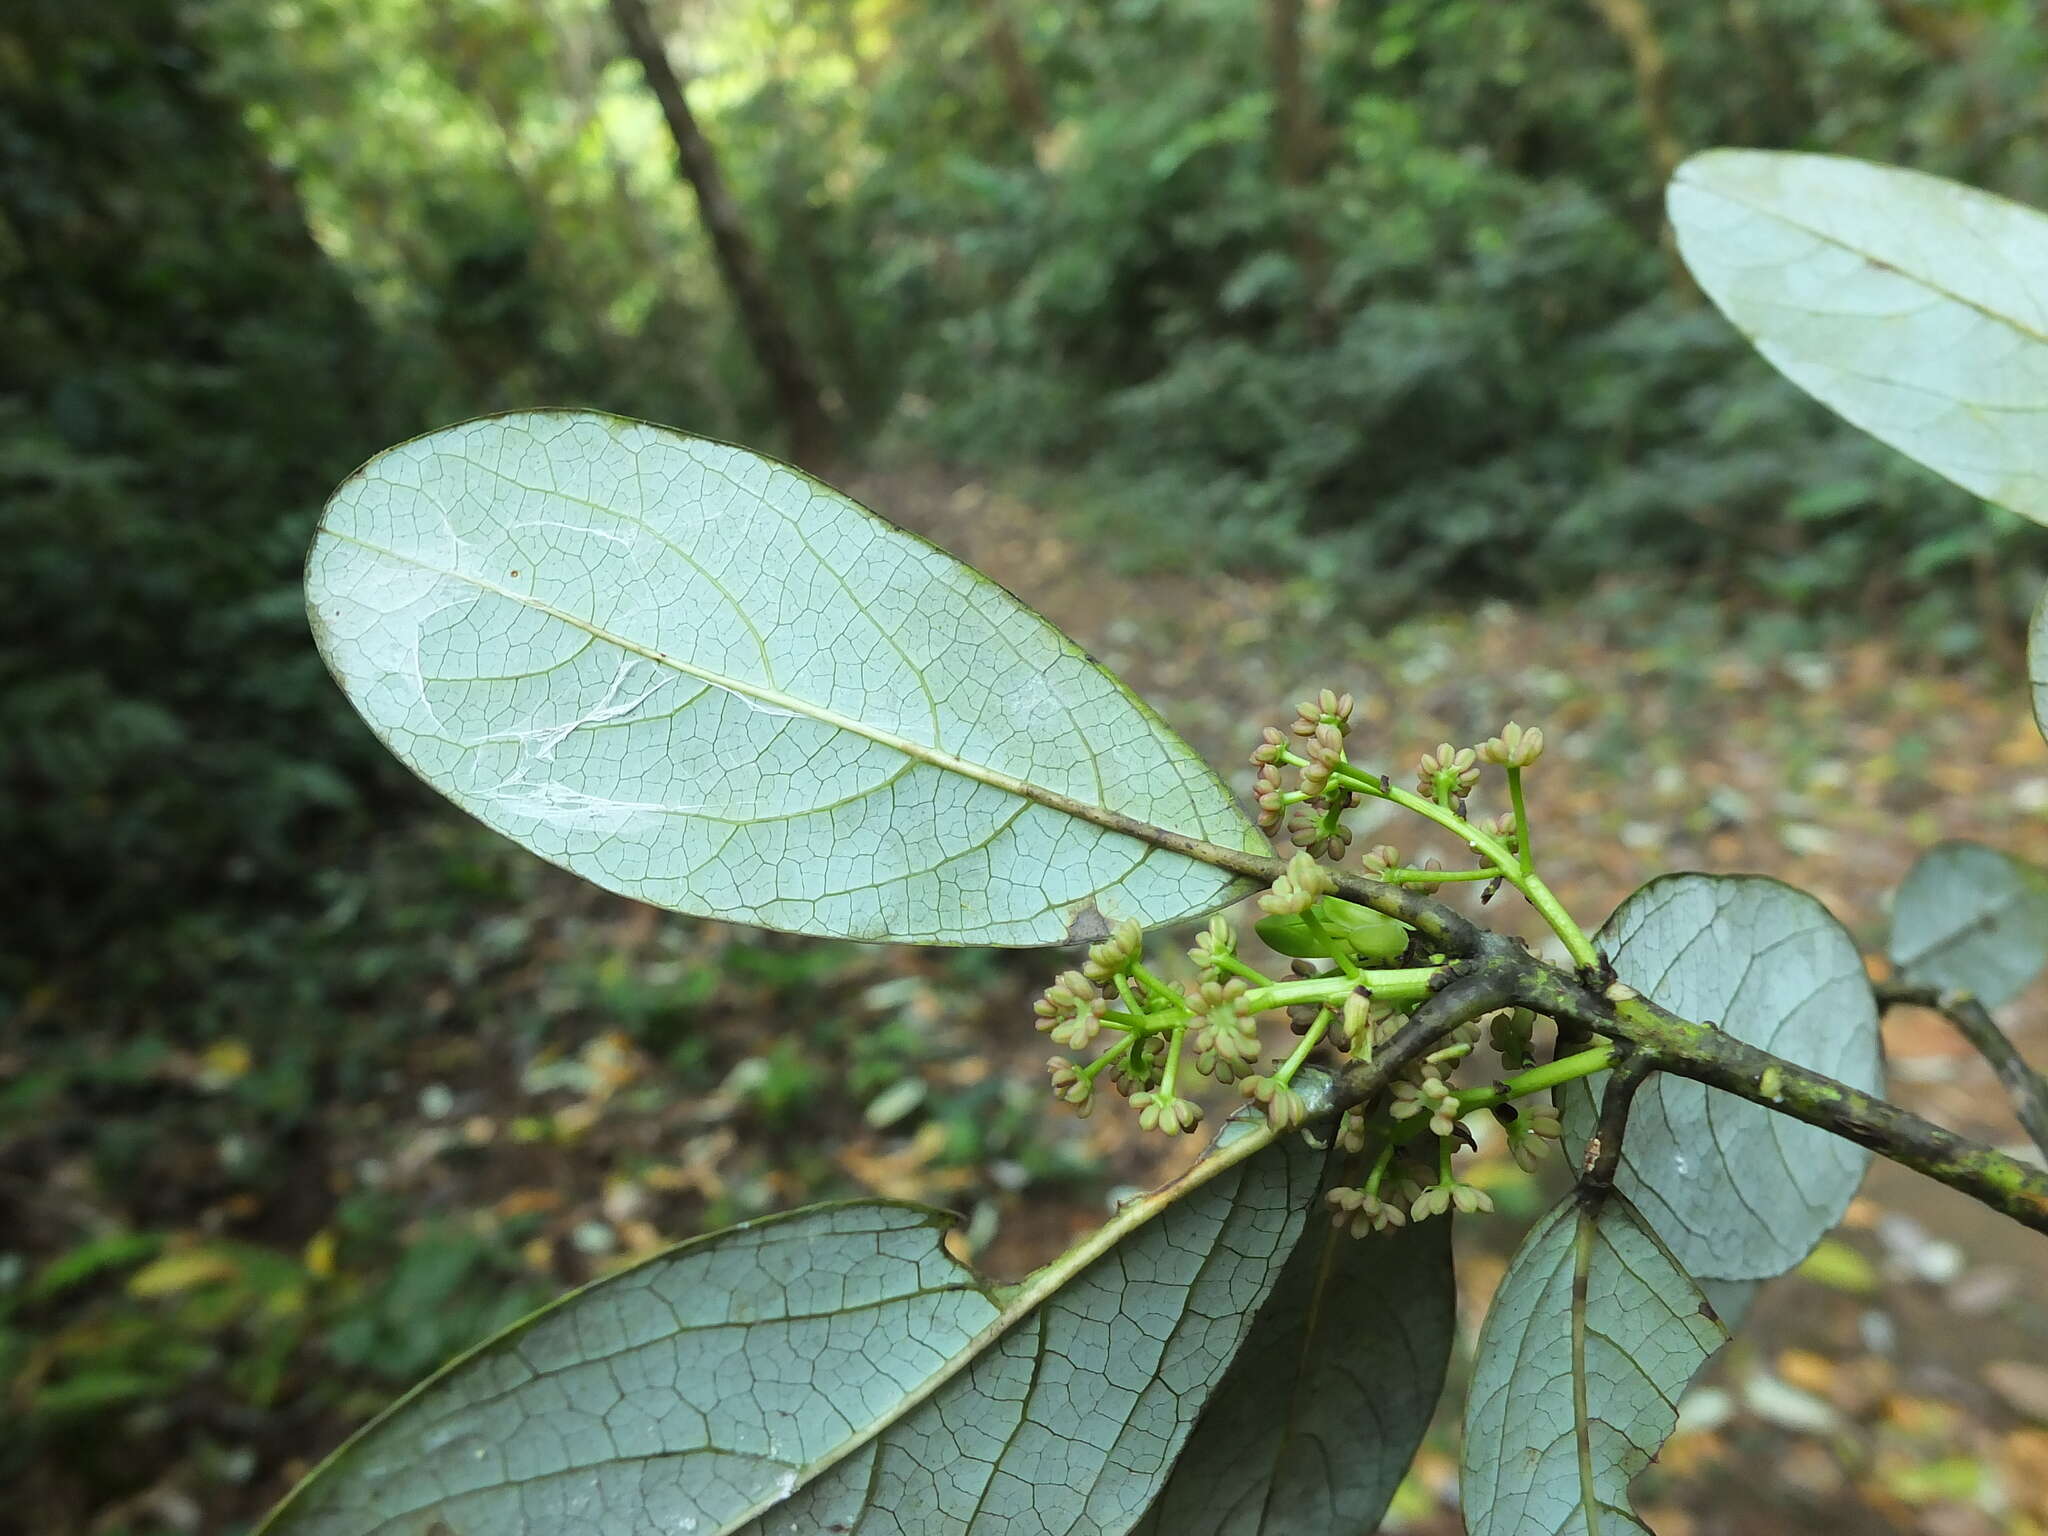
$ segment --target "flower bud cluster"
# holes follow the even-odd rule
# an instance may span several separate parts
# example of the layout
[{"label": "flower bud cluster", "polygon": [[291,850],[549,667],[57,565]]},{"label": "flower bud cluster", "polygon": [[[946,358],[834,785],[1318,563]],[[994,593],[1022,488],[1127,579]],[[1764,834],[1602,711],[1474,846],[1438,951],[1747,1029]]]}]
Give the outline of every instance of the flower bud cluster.
[{"label": "flower bud cluster", "polygon": [[1193,1028],[1194,1065],[1197,1071],[1226,1085],[1245,1075],[1258,1059],[1260,1044],[1256,1018],[1244,1015],[1237,1006],[1249,986],[1241,977],[1208,979],[1187,991],[1187,1006]]},{"label": "flower bud cluster", "polygon": [[1446,742],[1421,756],[1418,763],[1417,792],[1433,800],[1445,794],[1462,798],[1475,787],[1479,779],[1478,751],[1470,747],[1458,748]]},{"label": "flower bud cluster", "polygon": [[1493,1015],[1488,1028],[1488,1043],[1498,1053],[1509,1071],[1521,1070],[1533,1061],[1532,1048],[1535,1015],[1529,1009],[1517,1008]]},{"label": "flower bud cluster", "polygon": [[1244,1078],[1238,1086],[1246,1098],[1263,1106],[1269,1126],[1278,1133],[1299,1130],[1306,1120],[1306,1104],[1301,1095],[1276,1076],[1255,1075]]},{"label": "flower bud cluster", "polygon": [[1070,970],[1061,974],[1034,1005],[1038,1028],[1051,1036],[1055,1043],[1078,1049],[1087,1047],[1101,1031],[1103,1018],[1113,1003],[1091,979],[1079,971]]},{"label": "flower bud cluster", "polygon": [[1541,757],[1544,746],[1544,737],[1541,728],[1525,728],[1511,720],[1499,735],[1490,739],[1479,748],[1480,756],[1487,762],[1502,766],[1519,768],[1531,765]]},{"label": "flower bud cluster", "polygon": [[1179,1135],[1195,1129],[1202,1121],[1202,1112],[1199,1106],[1188,1100],[1160,1091],[1147,1090],[1132,1094],[1130,1102],[1139,1112],[1139,1122],[1142,1129],[1149,1131],[1157,1130],[1169,1135]]},{"label": "flower bud cluster", "polygon": [[[1344,812],[1357,802],[1356,793],[1332,782],[1335,772],[1347,762],[1344,741],[1350,729],[1354,703],[1352,695],[1323,688],[1316,698],[1301,701],[1287,730],[1267,726],[1251,758],[1258,770],[1253,789],[1261,829],[1271,834],[1285,825],[1289,840],[1315,858],[1343,859],[1352,837],[1343,820]],[[1298,769],[1294,788],[1289,790],[1284,768]]]},{"label": "flower bud cluster", "polygon": [[1327,728],[1341,736],[1349,732],[1354,705],[1354,698],[1349,692],[1339,693],[1324,687],[1315,700],[1300,701],[1296,707],[1296,718],[1288,728],[1298,737],[1310,738]]},{"label": "flower bud cluster", "polygon": [[[1105,1084],[1130,1102],[1143,1129],[1182,1136],[1200,1125],[1203,1111],[1187,1094],[1199,1078],[1237,1087],[1279,1133],[1302,1128],[1308,1108],[1294,1075],[1319,1049],[1366,1060],[1401,1032],[1424,989],[1414,971],[1397,984],[1378,979],[1377,966],[1414,966],[1420,953],[1413,930],[1371,906],[1337,898],[1338,881],[1324,861],[1342,862],[1353,840],[1344,815],[1367,797],[1400,801],[1467,840],[1494,861],[1449,878],[1519,877],[1500,860],[1499,843],[1517,852],[1518,813],[1468,818],[1465,802],[1487,763],[1519,770],[1541,756],[1542,733],[1511,722],[1480,747],[1441,743],[1418,759],[1417,787],[1432,804],[1421,808],[1383,774],[1364,774],[1346,759],[1355,700],[1327,688],[1299,703],[1286,727],[1267,727],[1252,754],[1260,825],[1270,832],[1284,828],[1297,850],[1259,900],[1262,945],[1293,960],[1293,975],[1317,986],[1284,986],[1246,964],[1229,921],[1213,917],[1186,953],[1194,979],[1163,981],[1145,966],[1139,924],[1123,920],[1034,1002],[1038,1028],[1070,1052],[1096,1051],[1089,1059],[1054,1056],[1047,1063],[1053,1094],[1086,1116]],[[1333,1189],[1328,1198],[1334,1220],[1354,1233],[1385,1231],[1440,1214],[1491,1209],[1489,1196],[1452,1175],[1452,1150],[1475,1143],[1464,1122],[1465,1105],[1491,1104],[1517,1162],[1529,1167],[1561,1130],[1552,1112],[1518,1114],[1505,1091],[1458,1091],[1452,1079],[1483,1037],[1515,1072],[1532,1062],[1535,1017],[1525,1009],[1460,1026],[1394,1077],[1380,1097],[1346,1111],[1332,1129],[1336,1146],[1372,1170],[1359,1187]],[[1444,869],[1436,858],[1409,865],[1393,845],[1376,844],[1361,853],[1365,874],[1426,892],[1436,889]],[[1265,1011],[1283,1012],[1298,1040],[1283,1057],[1267,1055],[1253,992]]]},{"label": "flower bud cluster", "polygon": [[1296,853],[1289,862],[1286,871],[1259,900],[1261,910],[1271,915],[1299,915],[1323,897],[1334,894],[1337,888],[1334,878],[1305,850]]},{"label": "flower bud cluster", "polygon": [[1082,971],[1085,978],[1094,983],[1105,983],[1124,973],[1140,958],[1142,951],[1142,931],[1136,920],[1126,919],[1117,924],[1110,936],[1090,947]]},{"label": "flower bud cluster", "polygon": [[1563,1133],[1561,1120],[1554,1111],[1546,1109],[1516,1115],[1504,1125],[1509,1152],[1516,1164],[1526,1172],[1536,1172],[1546,1148],[1544,1144],[1559,1142]]}]

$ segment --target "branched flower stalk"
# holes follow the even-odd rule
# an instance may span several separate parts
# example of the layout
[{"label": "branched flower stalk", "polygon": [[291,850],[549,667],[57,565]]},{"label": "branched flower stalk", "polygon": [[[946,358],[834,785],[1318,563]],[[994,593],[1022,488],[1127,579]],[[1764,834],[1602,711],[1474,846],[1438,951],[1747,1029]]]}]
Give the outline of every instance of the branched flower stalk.
[{"label": "branched flower stalk", "polygon": [[[1562,1134],[1554,1107],[1525,1101],[1625,1063],[1632,1083],[1660,1071],[1684,1076],[1824,1129],[1949,1185],[2035,1229],[2048,1232],[2048,1174],[1704,1024],[1680,1018],[1626,986],[1538,873],[1523,774],[1544,755],[1543,732],[1513,722],[1475,747],[1442,743],[1419,758],[1413,791],[1349,758],[1352,697],[1327,690],[1300,704],[1287,729],[1267,728],[1253,756],[1259,824],[1296,844],[1287,860],[1200,841],[1105,812],[1089,818],[1151,843],[1263,882],[1259,937],[1295,962],[1291,978],[1269,977],[1240,956],[1236,929],[1218,915],[1186,954],[1189,980],[1165,980],[1144,964],[1142,935],[1129,923],[1092,948],[1082,969],[1063,974],[1037,1003],[1039,1026],[1062,1045],[1086,1045],[1104,1031],[1117,1039],[1083,1066],[1058,1056],[1048,1063],[1056,1095],[1088,1114],[1105,1079],[1132,1102],[1144,1127],[1177,1136],[1200,1124],[1200,1107],[1185,1095],[1198,1078],[1231,1085],[1263,1107],[1270,1127],[1334,1137],[1363,1171],[1362,1181],[1328,1193],[1334,1220],[1361,1236],[1446,1212],[1488,1209],[1485,1193],[1456,1179],[1452,1154],[1473,1138],[1463,1122],[1482,1111],[1497,1118],[1514,1158],[1527,1168]],[[1352,837],[1346,814],[1371,798],[1391,803],[1456,838],[1477,862],[1469,870],[1406,862],[1393,845],[1374,845],[1347,866]],[[1432,898],[1441,885],[1484,882],[1514,889],[1543,917],[1572,961],[1566,970]],[[1485,1038],[1511,1071],[1497,1083],[1460,1087],[1455,1075]],[[1476,818],[1469,805],[1488,767],[1501,770],[1508,807]],[[1297,1084],[1302,1068],[1319,1056],[1335,1067],[1332,1089],[1312,1104]],[[1297,1038],[1284,1053],[1267,1050],[1262,1025],[1283,1016]],[[1534,1033],[1546,1021],[1556,1037],[1556,1059],[1537,1065]]]}]

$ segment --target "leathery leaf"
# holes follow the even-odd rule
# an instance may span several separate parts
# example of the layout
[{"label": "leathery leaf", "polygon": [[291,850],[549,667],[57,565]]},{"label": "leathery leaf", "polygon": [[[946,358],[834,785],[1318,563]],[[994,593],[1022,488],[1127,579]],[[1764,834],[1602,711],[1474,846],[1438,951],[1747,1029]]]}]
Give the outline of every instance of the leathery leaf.
[{"label": "leathery leaf", "polygon": [[1315,1188],[1322,1158],[1296,1137],[1277,1144],[1263,1125],[1235,1120],[1188,1175],[1132,1203],[1069,1254],[1016,1287],[996,1288],[950,1258],[940,1244],[947,1217],[916,1205],[864,1202],[810,1208],[687,1242],[573,1294],[481,1346],[417,1388],[307,1478],[260,1529],[267,1536],[699,1536],[852,1530],[931,1536],[959,1533],[1129,1529],[1152,1497],[1287,1261]]}]

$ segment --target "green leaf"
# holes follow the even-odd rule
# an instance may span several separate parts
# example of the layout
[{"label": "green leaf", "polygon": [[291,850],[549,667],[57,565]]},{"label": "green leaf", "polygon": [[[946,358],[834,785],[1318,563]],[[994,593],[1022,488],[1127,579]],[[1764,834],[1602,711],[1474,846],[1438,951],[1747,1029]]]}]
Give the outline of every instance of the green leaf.
[{"label": "green leaf", "polygon": [[[1313,913],[1327,935],[1348,946],[1352,954],[1362,960],[1391,960],[1405,952],[1412,931],[1407,925],[1367,907],[1335,897],[1325,897],[1313,904]],[[1293,958],[1330,957],[1329,946],[1310,929],[1302,914],[1276,914],[1260,919],[1254,926],[1260,940],[1279,954]]]},{"label": "green leaf", "polygon": [[1448,1221],[1429,1221],[1358,1240],[1320,1220],[1301,1242],[1136,1536],[1314,1536],[1376,1529],[1433,1417],[1455,1332],[1455,1287]]},{"label": "green leaf", "polygon": [[1530,1232],[1511,1262],[1481,1332],[1466,1412],[1460,1499],[1470,1536],[1517,1536],[1524,1532],[1609,1536],[1646,1531],[1628,1502],[1628,1483],[1652,1460],[1675,1427],[1678,1396],[1729,1335],[1698,1288],[1623,1197],[1611,1196],[1592,1214],[1570,1195]]},{"label": "green leaf", "polygon": [[1052,626],[984,577],[799,471],[746,450],[599,413],[549,410],[485,418],[427,435],[375,456],[329,500],[307,562],[308,611],[327,665],[378,737],[427,782],[506,837],[608,889],[671,909],[810,934],[937,943],[1038,944],[1100,937],[1124,917],[1152,926],[1211,910],[1249,889],[1243,878],[1115,830],[1121,818],[1264,856],[1268,846],[1219,779],[1152,712]]},{"label": "green leaf", "polygon": [[[1882,1073],[1877,1009],[1857,947],[1835,918],[1813,897],[1773,879],[1684,873],[1662,877],[1639,889],[1613,914],[1598,938],[1622,979],[1684,1018],[1712,1023],[1752,1045],[1866,1091],[1880,1092]],[[1617,1183],[1690,1273],[1727,1280],[1770,1278],[1795,1266],[1841,1218],[1868,1168],[1869,1153],[1828,1133],[1686,1079],[1658,1073],[1637,1093],[1630,1115]],[[1560,1094],[1570,1138],[1580,1143],[1593,1133],[1599,1079],[1571,1084]]]},{"label": "green leaf", "polygon": [[994,1288],[948,1257],[939,1239],[950,1218],[918,1206],[866,1202],[809,1208],[686,1243],[562,1299],[428,1380],[314,1472],[260,1529],[269,1536],[575,1536],[650,1533],[897,1531],[920,1536],[1031,1528],[1125,1532],[1141,1515],[1277,1278],[1300,1231],[1322,1159],[1295,1136],[1276,1145],[1264,1125],[1235,1120],[1190,1174],[1126,1206],[1091,1239],[1017,1287]]},{"label": "green leaf", "polygon": [[1999,850],[1966,841],[1941,842],[1923,854],[1909,871],[1895,898],[1887,953],[1904,978],[1914,983],[1970,992],[1986,1007],[1998,1007],[2020,993],[2048,962],[2048,876]]},{"label": "green leaf", "polygon": [[1976,494],[2039,522],[2048,522],[2048,216],[1993,195],[1925,174],[1827,155],[1714,149],[1682,163],[1668,188],[1667,207],[1681,254],[1708,296],[1785,376],[1857,426]]}]

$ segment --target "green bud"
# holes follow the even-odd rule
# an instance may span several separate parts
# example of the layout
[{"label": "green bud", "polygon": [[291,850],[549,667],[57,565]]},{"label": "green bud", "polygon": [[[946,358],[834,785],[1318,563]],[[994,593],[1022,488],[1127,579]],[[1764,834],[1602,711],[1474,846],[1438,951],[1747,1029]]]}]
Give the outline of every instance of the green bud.
[{"label": "green bud", "polygon": [[[1406,950],[1411,930],[1406,925],[1371,908],[1333,896],[1326,896],[1309,907],[1328,935],[1346,945],[1358,958],[1369,961],[1394,959]],[[1311,933],[1298,911],[1279,912],[1257,921],[1255,929],[1262,941],[1277,953],[1295,958],[1332,958],[1329,949]]]}]

